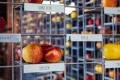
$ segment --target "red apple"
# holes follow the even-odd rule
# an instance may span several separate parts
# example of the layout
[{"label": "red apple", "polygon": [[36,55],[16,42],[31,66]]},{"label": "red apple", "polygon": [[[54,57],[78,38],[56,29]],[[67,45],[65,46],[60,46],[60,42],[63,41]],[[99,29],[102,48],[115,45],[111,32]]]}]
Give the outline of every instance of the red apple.
[{"label": "red apple", "polygon": [[90,54],[86,54],[86,59],[88,59],[92,58],[92,55]]},{"label": "red apple", "polygon": [[35,3],[42,4],[43,2],[43,0],[28,0],[29,3]]},{"label": "red apple", "polygon": [[45,51],[45,56],[44,57],[47,62],[54,63],[59,62],[61,60],[62,54],[61,49],[55,46],[53,46],[49,48]]},{"label": "red apple", "polygon": [[[45,45],[40,45],[42,48],[43,53],[43,57],[46,57],[45,56],[45,55],[48,49],[52,47],[51,45],[47,45],[43,44]],[[45,58],[43,58],[43,60],[41,61],[45,62]]]},{"label": "red apple", "polygon": [[95,24],[98,26],[102,25],[101,24],[101,20],[102,19],[98,18],[95,20]]},{"label": "red apple", "polygon": [[84,80],[92,80],[92,76],[87,74],[86,77],[86,79]]},{"label": "red apple", "polygon": [[93,20],[91,19],[89,20],[88,21],[88,25],[92,25],[93,24]]},{"label": "red apple", "polygon": [[35,63],[33,64],[40,63],[41,62],[43,58],[43,54],[42,47],[39,45],[35,43],[30,43],[30,44],[23,48],[22,51],[22,56],[25,62],[30,63]]},{"label": "red apple", "polygon": [[5,22],[4,18],[0,17],[0,32],[2,32],[6,26],[6,22]]}]

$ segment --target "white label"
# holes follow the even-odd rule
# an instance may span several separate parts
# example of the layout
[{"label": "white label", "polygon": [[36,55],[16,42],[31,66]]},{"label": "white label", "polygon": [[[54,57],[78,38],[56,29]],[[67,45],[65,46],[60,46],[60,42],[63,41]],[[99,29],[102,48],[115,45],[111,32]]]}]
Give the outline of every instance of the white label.
[{"label": "white label", "polygon": [[56,71],[64,71],[65,69],[65,64],[63,63],[55,63],[53,64],[32,64],[24,65],[24,73],[29,73],[42,72]]},{"label": "white label", "polygon": [[104,14],[120,14],[120,8],[107,7],[105,7],[104,10]]},{"label": "white label", "polygon": [[68,41],[70,37],[71,42],[72,41],[102,41],[102,35],[100,34],[67,34],[66,37],[67,35],[66,40]]},{"label": "white label", "polygon": [[64,12],[64,5],[57,5],[43,4],[38,4],[28,3],[24,3],[24,11],[38,11],[51,12]]},{"label": "white label", "polygon": [[21,42],[21,35],[19,34],[0,34],[0,42]]},{"label": "white label", "polygon": [[105,60],[105,68],[120,68],[120,60]]}]

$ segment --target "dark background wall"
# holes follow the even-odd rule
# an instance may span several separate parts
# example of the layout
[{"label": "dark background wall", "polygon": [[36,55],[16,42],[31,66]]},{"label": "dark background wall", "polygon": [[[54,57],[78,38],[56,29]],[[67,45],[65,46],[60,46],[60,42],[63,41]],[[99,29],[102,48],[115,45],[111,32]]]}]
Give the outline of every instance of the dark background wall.
[{"label": "dark background wall", "polygon": [[[7,5],[6,4],[2,4],[0,3],[0,17],[3,17],[7,22]],[[5,2],[8,0],[0,0],[0,2]]]}]

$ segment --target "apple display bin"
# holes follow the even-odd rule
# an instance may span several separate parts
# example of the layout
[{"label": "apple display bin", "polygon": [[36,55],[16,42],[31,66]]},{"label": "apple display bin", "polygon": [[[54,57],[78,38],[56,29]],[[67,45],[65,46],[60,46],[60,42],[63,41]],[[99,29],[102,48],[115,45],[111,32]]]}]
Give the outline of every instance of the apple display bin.
[{"label": "apple display bin", "polygon": [[[61,62],[65,65],[64,70],[58,71],[37,72],[28,73],[24,73],[24,67],[26,63],[22,62],[22,58],[20,58],[20,61],[15,61],[14,58],[14,45],[12,45],[12,63],[16,62],[15,63],[17,65],[8,66],[1,66],[0,68],[4,68],[11,67],[12,69],[12,76],[11,80],[63,80],[85,80],[92,77],[93,79],[94,80],[119,80],[119,60],[108,60],[104,59],[103,54],[103,45],[110,42],[114,43],[118,41],[119,41],[119,27],[120,23],[118,22],[111,22],[111,20],[115,15],[119,16],[119,8],[109,9],[111,8],[104,8],[100,7],[101,5],[102,0],[94,0],[97,2],[90,2],[87,0],[70,0],[66,1],[63,3],[64,7],[65,11],[63,13],[59,13],[55,12],[55,14],[51,13],[46,13],[46,11],[42,12],[34,11],[24,11],[24,4],[22,4],[22,1],[18,1],[17,3],[16,2],[12,0],[11,2],[0,2],[2,4],[9,4],[13,3],[11,11],[12,11],[12,16],[11,20],[12,24],[12,29],[16,28],[17,30],[17,34],[21,34],[21,40],[17,45],[23,46],[30,43],[30,42],[34,42],[38,43],[42,40],[49,41],[53,43],[54,45],[58,46],[62,49],[63,49],[65,54],[62,58],[60,64]],[[67,34],[72,34],[75,33],[79,34],[84,33],[88,34],[89,32],[89,35],[78,35],[81,37],[74,37],[79,39],[74,41],[73,39],[75,38],[71,37],[71,46],[67,48],[66,42],[68,41],[68,37],[66,41],[66,38]],[[105,33],[107,34],[102,34],[102,42],[100,38],[96,40],[96,37],[93,37],[93,41],[90,37],[94,35],[92,34],[96,34],[101,33],[101,28],[105,32],[104,28],[108,27],[106,28],[109,30]],[[78,17],[75,17],[75,12],[72,16],[74,18],[71,18],[71,12],[69,14],[68,12],[65,8],[69,8],[74,11],[74,8],[77,12]],[[51,2],[53,1],[49,1],[49,5],[52,4],[56,3],[56,5],[60,5],[59,0],[54,0],[54,3]],[[59,20],[59,16],[64,16],[64,19]],[[72,26],[71,28],[70,25],[66,28],[66,24],[70,23]],[[91,9],[86,11],[85,11],[85,7],[87,7]],[[14,3],[19,4],[19,3],[21,4],[16,7]],[[36,64],[28,64],[26,64],[28,65],[33,65],[34,68]],[[16,17],[13,13],[13,11],[16,11]],[[16,23],[14,23],[14,19],[15,20],[19,21]],[[109,66],[110,64],[114,64],[114,66]],[[54,17],[58,17],[55,20]],[[14,26],[13,24],[19,24]],[[101,69],[105,67],[107,68],[105,69]],[[57,75],[59,79],[56,78]],[[35,8],[38,5],[36,4]],[[119,3],[118,1],[118,5],[119,7]],[[12,30],[12,34],[14,34],[13,32]],[[47,64],[49,63],[45,63],[43,64]],[[117,34],[113,33],[116,32]],[[76,36],[76,34],[73,35]],[[74,5],[71,4],[76,4]],[[28,17],[25,16],[27,15]]]}]

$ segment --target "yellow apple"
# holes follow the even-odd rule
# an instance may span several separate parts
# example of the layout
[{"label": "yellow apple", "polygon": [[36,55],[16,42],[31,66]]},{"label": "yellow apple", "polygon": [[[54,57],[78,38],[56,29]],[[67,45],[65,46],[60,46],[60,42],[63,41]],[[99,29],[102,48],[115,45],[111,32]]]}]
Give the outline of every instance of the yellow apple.
[{"label": "yellow apple", "polygon": [[[69,50],[66,50],[65,53],[66,56],[69,55]],[[63,56],[64,54],[64,50],[61,50],[62,54]]]},{"label": "yellow apple", "polygon": [[60,15],[59,17],[58,15],[56,18],[57,21],[60,21],[61,19]]},{"label": "yellow apple", "polygon": [[66,25],[67,30],[68,28],[69,30],[72,26],[72,24],[68,23]]},{"label": "yellow apple", "polygon": [[56,22],[57,18],[56,20],[56,17],[52,17],[52,20],[51,20],[53,23]]},{"label": "yellow apple", "polygon": [[102,42],[97,42],[96,45],[97,49],[101,49],[102,47]]},{"label": "yellow apple", "polygon": [[69,41],[66,42],[66,47],[71,47],[71,42]]},{"label": "yellow apple", "polygon": [[87,31],[82,31],[81,34],[89,34],[89,32]]},{"label": "yellow apple", "polygon": [[71,16],[71,18],[77,18],[77,15],[78,17],[77,11],[72,11]]},{"label": "yellow apple", "polygon": [[63,4],[64,4],[64,0],[60,0],[60,3]]},{"label": "yellow apple", "polygon": [[95,70],[96,72],[101,74],[103,72],[103,68],[102,65],[98,64],[96,65],[95,66]]}]

